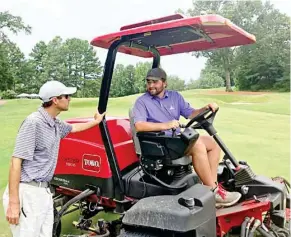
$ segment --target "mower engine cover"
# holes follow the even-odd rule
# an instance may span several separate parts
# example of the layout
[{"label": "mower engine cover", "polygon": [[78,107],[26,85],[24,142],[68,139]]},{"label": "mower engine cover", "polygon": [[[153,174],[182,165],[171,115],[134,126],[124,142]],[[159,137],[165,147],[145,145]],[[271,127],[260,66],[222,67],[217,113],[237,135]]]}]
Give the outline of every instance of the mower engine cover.
[{"label": "mower engine cover", "polygon": [[177,195],[171,196],[170,195],[149,197],[140,200],[131,208],[127,211],[122,221],[126,230],[126,226],[139,228],[148,227],[163,230],[183,233],[195,230],[196,237],[205,236],[216,236],[216,226],[215,201],[213,192],[207,187],[200,184],[196,184],[187,190]]}]

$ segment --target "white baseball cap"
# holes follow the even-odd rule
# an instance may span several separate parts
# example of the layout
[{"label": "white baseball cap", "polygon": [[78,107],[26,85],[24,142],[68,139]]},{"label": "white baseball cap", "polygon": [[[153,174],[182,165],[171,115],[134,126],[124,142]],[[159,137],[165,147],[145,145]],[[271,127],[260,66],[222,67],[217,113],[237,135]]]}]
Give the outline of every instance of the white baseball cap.
[{"label": "white baseball cap", "polygon": [[42,85],[39,91],[39,95],[40,99],[44,102],[48,102],[54,97],[62,95],[70,95],[75,93],[77,89],[75,88],[77,87],[67,87],[62,83],[58,81],[49,81]]}]

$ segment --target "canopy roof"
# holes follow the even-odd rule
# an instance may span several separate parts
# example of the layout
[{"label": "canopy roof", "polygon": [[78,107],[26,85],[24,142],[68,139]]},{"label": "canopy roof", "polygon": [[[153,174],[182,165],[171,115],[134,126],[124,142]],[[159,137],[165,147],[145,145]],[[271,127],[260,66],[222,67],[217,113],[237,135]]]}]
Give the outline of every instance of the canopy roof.
[{"label": "canopy roof", "polygon": [[[161,56],[195,51],[199,51],[220,48],[236,46],[255,43],[255,36],[248,33],[234,24],[230,20],[218,15],[207,15],[185,18],[179,14],[173,15],[134,24],[121,27],[119,32],[112,33],[94,38],[91,42],[92,45],[103,48],[108,49],[113,42],[122,38],[126,37],[126,40],[132,43],[127,45],[120,46],[118,51],[124,53],[147,58],[148,57],[153,57],[153,53],[149,49],[149,47],[155,47],[159,52]],[[148,47],[139,47],[142,45],[146,45]]]}]

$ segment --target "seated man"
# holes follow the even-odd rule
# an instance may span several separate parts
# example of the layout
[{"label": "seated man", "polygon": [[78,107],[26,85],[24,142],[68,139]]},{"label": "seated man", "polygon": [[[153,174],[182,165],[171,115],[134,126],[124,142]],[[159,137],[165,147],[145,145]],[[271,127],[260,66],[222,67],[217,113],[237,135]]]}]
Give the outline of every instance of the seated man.
[{"label": "seated man", "polygon": [[[184,99],[181,94],[175,91],[166,90],[167,82],[167,76],[164,70],[160,68],[149,69],[146,79],[146,83],[147,92],[143,95],[139,97],[135,103],[133,110],[133,115],[135,126],[137,132],[164,131],[171,136],[172,132],[172,129],[179,129],[179,122],[180,115],[188,119],[193,118],[204,110],[209,108],[215,111],[218,107],[215,103],[209,104],[201,109],[193,109]],[[241,194],[237,192],[229,192],[225,190],[219,185],[217,183],[217,173],[220,157],[220,148],[211,136],[199,136],[198,140],[190,147],[187,148],[187,155],[192,156],[193,168],[203,183],[211,188],[215,194],[216,204],[217,207],[226,206],[230,206],[238,202],[241,196]]]}]

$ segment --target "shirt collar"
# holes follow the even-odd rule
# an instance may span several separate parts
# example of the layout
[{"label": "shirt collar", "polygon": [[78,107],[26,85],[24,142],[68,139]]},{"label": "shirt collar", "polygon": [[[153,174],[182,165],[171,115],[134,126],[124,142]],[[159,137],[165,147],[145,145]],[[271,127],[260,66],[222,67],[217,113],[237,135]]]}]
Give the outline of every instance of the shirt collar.
[{"label": "shirt collar", "polygon": [[38,110],[39,112],[46,121],[51,127],[54,127],[56,122],[56,119],[52,118],[48,113],[43,107],[40,107]]}]

